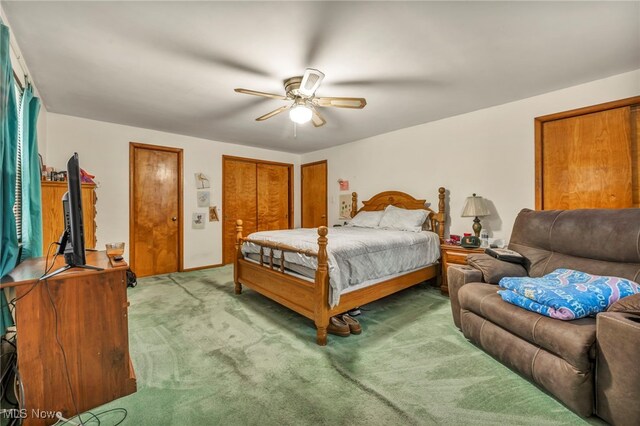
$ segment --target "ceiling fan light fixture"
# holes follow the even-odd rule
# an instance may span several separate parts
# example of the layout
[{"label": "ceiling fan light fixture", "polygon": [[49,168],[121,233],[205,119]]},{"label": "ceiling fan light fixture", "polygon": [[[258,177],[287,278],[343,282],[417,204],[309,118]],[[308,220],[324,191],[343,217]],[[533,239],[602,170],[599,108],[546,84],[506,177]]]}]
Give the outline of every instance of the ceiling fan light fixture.
[{"label": "ceiling fan light fixture", "polygon": [[292,121],[298,124],[302,124],[306,123],[310,121],[312,117],[312,110],[304,104],[297,104],[290,109],[289,116]]},{"label": "ceiling fan light fixture", "polygon": [[320,127],[326,124],[326,120],[322,116],[318,109],[327,107],[361,109],[367,105],[365,98],[341,97],[318,97],[314,95],[324,78],[324,74],[317,69],[307,68],[302,76],[295,76],[284,80],[285,95],[275,94],[240,88],[233,89],[238,93],[292,102],[255,119],[261,122],[271,118],[288,110],[291,121],[298,124],[303,124],[311,121],[315,127]]}]

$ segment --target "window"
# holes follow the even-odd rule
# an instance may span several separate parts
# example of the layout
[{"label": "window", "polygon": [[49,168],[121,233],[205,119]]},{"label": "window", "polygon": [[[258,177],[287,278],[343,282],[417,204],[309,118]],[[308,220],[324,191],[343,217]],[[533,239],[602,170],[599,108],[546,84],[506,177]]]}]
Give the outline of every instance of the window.
[{"label": "window", "polygon": [[22,245],[22,165],[22,138],[23,134],[22,123],[22,110],[21,106],[23,93],[23,89],[16,80],[15,87],[15,93],[18,117],[19,128],[18,129],[18,142],[17,147],[16,170],[15,203],[13,209],[13,210],[16,221],[16,228],[18,241],[19,245]]}]

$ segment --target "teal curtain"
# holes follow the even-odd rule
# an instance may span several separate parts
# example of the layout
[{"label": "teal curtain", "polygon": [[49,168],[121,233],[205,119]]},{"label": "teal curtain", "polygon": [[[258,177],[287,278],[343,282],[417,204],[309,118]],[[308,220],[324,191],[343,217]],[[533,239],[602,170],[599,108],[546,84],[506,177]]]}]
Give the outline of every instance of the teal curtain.
[{"label": "teal curtain", "polygon": [[[10,59],[9,29],[0,22],[0,167],[2,171],[0,175],[0,205],[2,212],[0,219],[0,278],[15,267],[18,254],[18,245],[15,219],[13,209],[15,198],[16,169],[18,131],[18,112],[16,102],[14,80]],[[0,334],[5,334],[6,327],[14,324],[9,311],[4,291],[0,291]]]},{"label": "teal curtain", "polygon": [[22,103],[22,209],[22,260],[29,258],[42,256],[43,233],[42,228],[41,185],[41,176],[37,137],[37,120],[40,107],[40,98],[34,97],[32,88],[29,84],[23,92]]}]

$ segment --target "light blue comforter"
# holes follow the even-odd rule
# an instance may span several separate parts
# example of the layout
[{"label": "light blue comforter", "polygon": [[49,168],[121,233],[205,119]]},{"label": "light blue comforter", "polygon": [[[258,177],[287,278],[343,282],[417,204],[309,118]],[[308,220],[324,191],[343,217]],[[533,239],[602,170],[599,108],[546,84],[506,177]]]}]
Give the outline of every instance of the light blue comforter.
[{"label": "light blue comforter", "polygon": [[612,304],[622,298],[640,292],[640,287],[637,283],[623,278],[593,275],[571,269],[558,269],[540,278],[520,277],[505,277],[500,280],[499,285],[503,290],[498,291],[503,300],[528,310],[553,318],[564,320],[571,320],[591,316],[604,311]]}]

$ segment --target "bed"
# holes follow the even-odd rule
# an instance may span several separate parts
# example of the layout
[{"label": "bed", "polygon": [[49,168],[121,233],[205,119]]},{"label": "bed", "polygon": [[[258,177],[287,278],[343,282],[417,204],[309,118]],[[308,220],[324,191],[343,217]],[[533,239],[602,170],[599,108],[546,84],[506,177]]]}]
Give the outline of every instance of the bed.
[{"label": "bed", "polygon": [[377,194],[358,208],[357,193],[352,194],[351,218],[362,212],[382,211],[389,205],[411,210],[425,210],[427,214],[426,231],[421,232],[363,229],[352,227],[305,229],[259,232],[251,234],[250,239],[242,236],[242,220],[237,220],[236,253],[234,261],[235,294],[241,294],[244,285],[314,321],[317,331],[316,342],[320,345],[326,345],[329,318],[438,276],[439,270],[439,246],[444,236],[445,212],[445,188],[439,188],[437,212],[428,207],[425,200],[417,199],[400,191],[388,191]]}]

